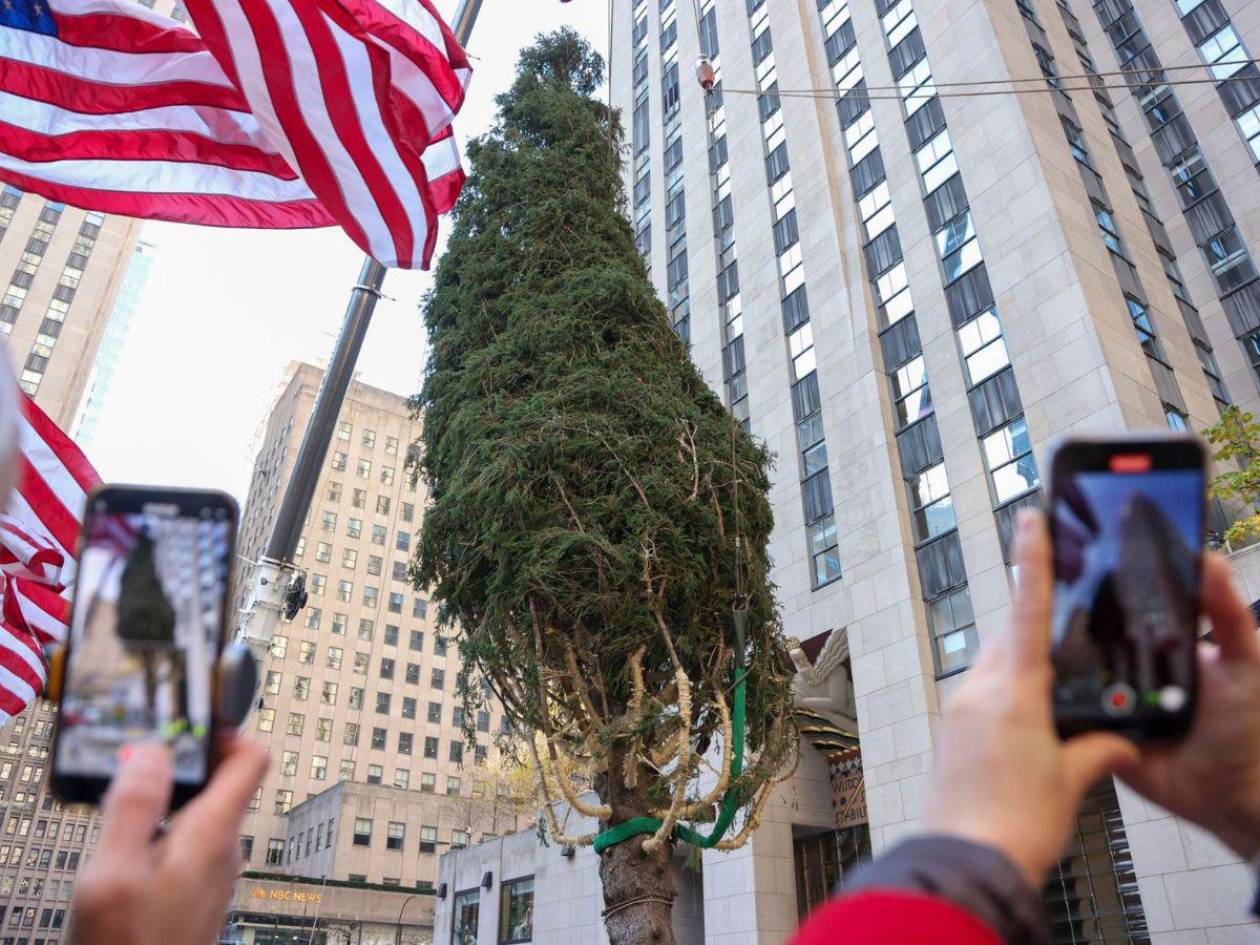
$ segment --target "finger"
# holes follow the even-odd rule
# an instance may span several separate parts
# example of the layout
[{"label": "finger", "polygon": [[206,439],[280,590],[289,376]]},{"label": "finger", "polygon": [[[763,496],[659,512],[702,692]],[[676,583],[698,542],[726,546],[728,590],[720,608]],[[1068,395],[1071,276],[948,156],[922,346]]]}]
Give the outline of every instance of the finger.
[{"label": "finger", "polygon": [[1104,777],[1119,771],[1130,772],[1137,767],[1140,757],[1139,749],[1134,743],[1118,735],[1098,732],[1079,736],[1067,742],[1063,747],[1065,776],[1075,802],[1079,803],[1090,788]]},{"label": "finger", "polygon": [[1024,668],[1049,667],[1053,586],[1051,541],[1045,516],[1038,511],[1023,510],[1017,521],[1014,556],[1018,569],[1018,579],[1014,597],[1013,624],[1013,657]]},{"label": "finger", "polygon": [[1202,587],[1204,609],[1212,622],[1213,640],[1217,644],[1222,660],[1260,660],[1260,645],[1256,638],[1256,621],[1248,605],[1237,592],[1228,563],[1224,557],[1215,553],[1207,553],[1204,559]]},{"label": "finger", "polygon": [[150,845],[160,821],[167,815],[173,784],[172,762],[169,751],[157,743],[124,747],[124,756],[118,772],[102,804],[102,823],[98,857],[132,858]]},{"label": "finger", "polygon": [[224,740],[221,758],[207,787],[185,807],[172,826],[172,834],[207,835],[214,836],[227,831],[233,836],[249,802],[260,784],[268,766],[269,758],[265,749],[256,743],[232,734]]}]

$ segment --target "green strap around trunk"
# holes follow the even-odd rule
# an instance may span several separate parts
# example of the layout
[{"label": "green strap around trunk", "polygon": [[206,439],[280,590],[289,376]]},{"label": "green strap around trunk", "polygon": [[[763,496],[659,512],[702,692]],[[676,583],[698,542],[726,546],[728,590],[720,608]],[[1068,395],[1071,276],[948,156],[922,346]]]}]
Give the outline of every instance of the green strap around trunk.
[{"label": "green strap around trunk", "polygon": [[[712,831],[708,836],[704,836],[683,825],[675,826],[674,837],[701,848],[712,848],[722,839],[731,825],[740,806],[739,792],[732,785],[725,793]],[[739,669],[734,688],[733,731],[733,757],[731,767],[731,780],[737,779],[741,775],[745,744],[746,682],[747,670]],[[594,840],[594,850],[598,854],[637,835],[653,834],[662,827],[663,820],[653,817],[636,817],[602,831]]]}]

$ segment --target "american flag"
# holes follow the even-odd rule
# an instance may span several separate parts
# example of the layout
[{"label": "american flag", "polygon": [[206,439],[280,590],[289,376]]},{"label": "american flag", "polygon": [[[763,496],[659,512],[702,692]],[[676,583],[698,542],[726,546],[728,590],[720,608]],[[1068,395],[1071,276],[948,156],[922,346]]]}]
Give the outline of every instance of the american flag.
[{"label": "american flag", "polygon": [[428,0],[190,0],[187,5],[195,30],[127,0],[0,0],[0,180],[75,206],[145,218],[221,226],[291,228],[340,225],[361,248],[387,266],[427,267],[435,243],[437,217],[451,208],[465,180],[451,126],[471,74],[465,54]]},{"label": "american flag", "polygon": [[75,572],[77,537],[88,491],[99,483],[99,477],[77,446],[28,398],[23,397],[24,413],[19,422],[20,476],[6,515],[0,516],[0,724],[5,724],[42,694],[48,678],[44,647],[65,642],[70,606],[65,594]]}]

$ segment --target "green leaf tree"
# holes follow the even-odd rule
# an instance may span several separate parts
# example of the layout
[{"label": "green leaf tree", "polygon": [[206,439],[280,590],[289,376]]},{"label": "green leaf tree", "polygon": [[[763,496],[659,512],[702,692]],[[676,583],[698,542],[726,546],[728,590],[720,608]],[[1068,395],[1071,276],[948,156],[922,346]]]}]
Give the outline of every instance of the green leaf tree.
[{"label": "green leaf tree", "polygon": [[[443,622],[460,627],[465,700],[477,700],[484,680],[528,739],[548,832],[560,843],[593,843],[595,832],[570,837],[549,802],[561,801],[608,827],[652,825],[600,853],[606,922],[611,944],[672,943],[670,851],[684,822],[712,822],[721,803],[740,813],[720,847],[745,843],[797,742],[790,721],[791,664],[781,639],[766,548],[772,527],[767,452],[746,435],[697,372],[647,278],[624,209],[620,122],[596,98],[604,62],[576,32],[562,29],[523,52],[513,87],[497,99],[498,119],[492,130],[469,146],[470,173],[424,314],[432,340],[427,376],[413,406],[425,416],[421,468],[432,497],[411,577],[438,601]],[[741,769],[733,760],[741,678],[748,756]],[[574,787],[580,773],[595,797]]]},{"label": "green leaf tree", "polygon": [[1209,495],[1230,507],[1241,506],[1246,510],[1233,521],[1224,534],[1224,540],[1231,545],[1245,545],[1260,535],[1260,514],[1256,510],[1260,495],[1260,424],[1250,412],[1245,412],[1234,404],[1222,411],[1219,423],[1204,430],[1204,435],[1211,444],[1218,448],[1214,455],[1219,470],[1210,485]]}]

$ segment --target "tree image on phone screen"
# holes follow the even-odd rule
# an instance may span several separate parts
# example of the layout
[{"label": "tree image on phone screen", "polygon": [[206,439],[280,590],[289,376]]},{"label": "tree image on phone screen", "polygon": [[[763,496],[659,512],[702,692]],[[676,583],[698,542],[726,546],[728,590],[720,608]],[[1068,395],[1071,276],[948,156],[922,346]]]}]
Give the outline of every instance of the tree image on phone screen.
[{"label": "tree image on phone screen", "polygon": [[176,781],[195,785],[206,779],[212,703],[211,686],[227,583],[228,522],[150,513],[94,514],[87,523],[78,579],[78,597],[71,625],[71,652],[62,702],[57,764],[64,775],[109,778],[114,772],[120,747],[136,741],[160,740],[173,747]]},{"label": "tree image on phone screen", "polygon": [[1052,510],[1055,545],[1055,700],[1061,720],[1100,718],[1111,720],[1116,727],[1141,726],[1149,718],[1182,712],[1193,696],[1195,632],[1198,610],[1199,555],[1202,538],[1202,472],[1193,469],[1147,470],[1122,474],[1106,470],[1075,471],[1056,479]]}]

